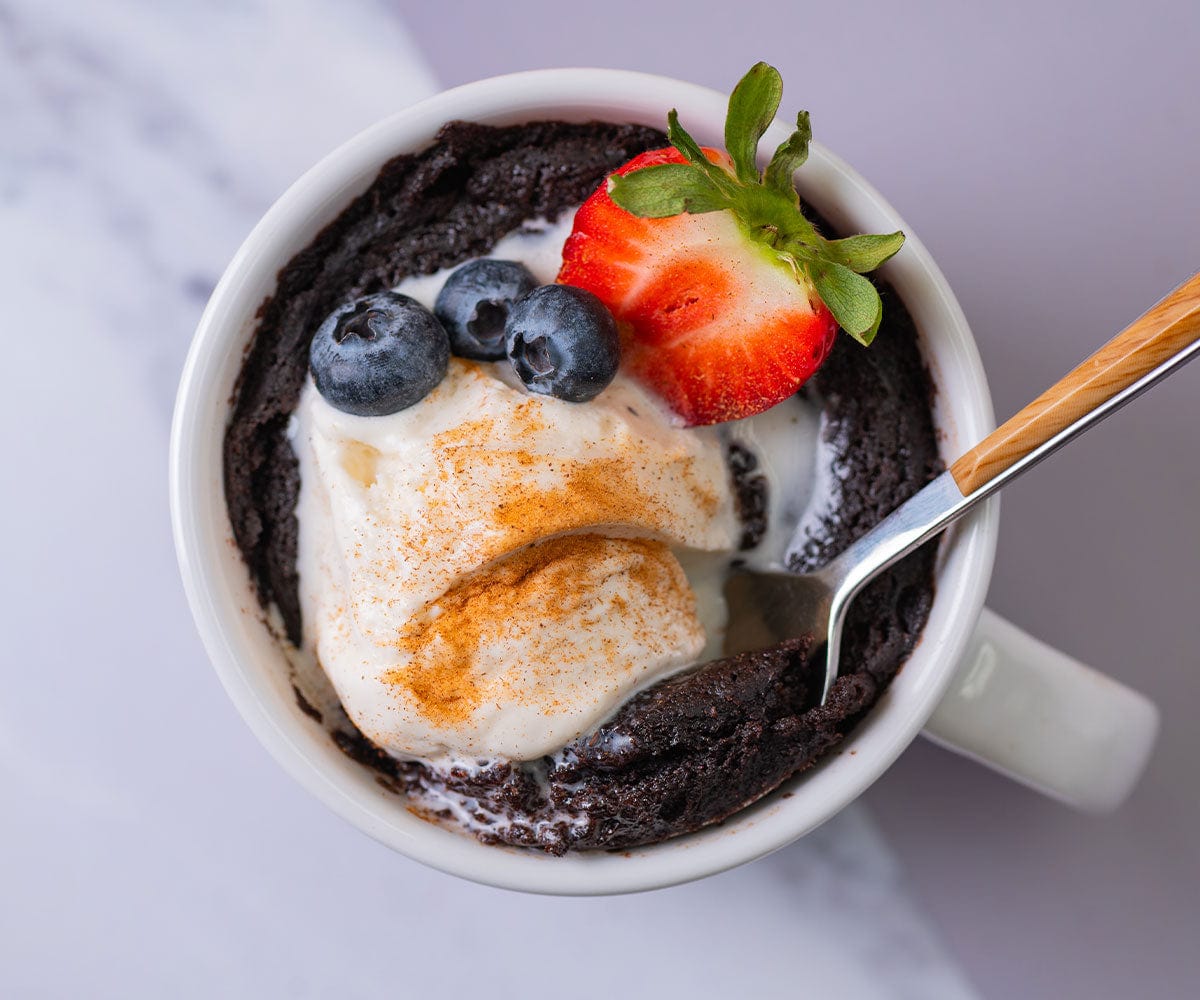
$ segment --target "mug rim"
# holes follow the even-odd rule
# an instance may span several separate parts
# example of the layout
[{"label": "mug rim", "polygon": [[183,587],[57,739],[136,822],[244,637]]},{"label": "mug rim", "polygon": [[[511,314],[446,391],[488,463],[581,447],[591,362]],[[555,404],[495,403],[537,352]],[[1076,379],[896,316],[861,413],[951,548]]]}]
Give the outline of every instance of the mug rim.
[{"label": "mug rim", "polygon": [[[249,574],[233,541],[224,497],[221,452],[235,378],[256,325],[254,314],[280,268],[373,179],[387,158],[427,146],[441,124],[456,117],[498,125],[545,118],[598,119],[660,125],[672,105],[701,141],[723,121],[727,94],[662,76],[611,69],[549,69],[492,77],[442,92],[371,126],[324,157],[284,193],[255,226],[226,269],[201,317],[181,377],[171,432],[170,489],[173,534],[187,598],[207,653],[225,689],[251,730],[288,773],[339,815],[377,840],[425,864],[481,883],[548,894],[604,894],[660,888],[725,870],[783,847],[833,816],[867,789],[915,738],[950,682],[984,602],[997,543],[998,497],[956,526],[941,546],[933,609],[914,650],[888,689],[836,752],[723,823],[688,835],[619,853],[579,851],[557,859],[530,850],[487,845],[417,818],[394,795],[346,769],[366,769],[350,761],[319,726],[325,746],[306,728],[290,692],[280,691],[278,671],[265,665],[263,634],[271,629],[250,588]],[[826,188],[837,194],[837,205],[817,203],[836,225],[843,211],[872,218],[872,232],[903,228],[908,238],[903,253],[885,266],[909,306],[919,294],[923,309],[938,319],[935,332],[918,322],[925,358],[938,389],[934,410],[940,438],[963,450],[994,427],[990,394],[974,339],[950,287],[925,247],[882,196],[846,162],[815,142],[797,181],[801,191]],[[781,142],[789,129],[777,119],[763,140]],[[968,391],[946,391],[955,379]]]}]

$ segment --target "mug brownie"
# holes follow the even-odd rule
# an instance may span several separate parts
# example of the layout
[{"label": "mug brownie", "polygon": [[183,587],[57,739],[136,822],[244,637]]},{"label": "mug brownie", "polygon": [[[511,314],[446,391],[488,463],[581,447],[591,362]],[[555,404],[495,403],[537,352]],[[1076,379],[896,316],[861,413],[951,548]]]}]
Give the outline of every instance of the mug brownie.
[{"label": "mug brownie", "polygon": [[[856,598],[846,626],[840,675],[825,705],[819,704],[824,664],[808,662],[811,636],[690,668],[635,692],[601,723],[537,759],[424,760],[388,752],[371,742],[327,696],[311,690],[312,678],[296,681],[298,702],[349,756],[372,769],[419,814],[454,821],[484,841],[540,848],[557,855],[572,849],[623,848],[660,841],[723,820],[809,767],[836,745],[873,705],[915,645],[932,606],[934,549],[932,543],[884,573]],[[298,565],[300,464],[288,432],[308,377],[311,340],[327,317],[346,304],[485,255],[504,237],[537,220],[554,220],[583,204],[613,172],[639,154],[666,146],[662,132],[628,124],[540,121],[500,128],[464,122],[449,122],[427,149],[386,162],[373,183],[280,271],[275,294],[265,301],[237,386],[224,449],[225,492],[233,531],[264,610],[277,609],[282,641],[298,649],[306,643]],[[884,319],[869,349],[842,333],[801,392],[820,411],[825,493],[792,570],[819,567],[934,477],[941,470],[931,413],[931,389],[911,315],[888,285],[879,283]],[[724,448],[743,548],[751,551],[763,536],[769,510],[787,499],[768,495],[754,450],[730,439]]]}]

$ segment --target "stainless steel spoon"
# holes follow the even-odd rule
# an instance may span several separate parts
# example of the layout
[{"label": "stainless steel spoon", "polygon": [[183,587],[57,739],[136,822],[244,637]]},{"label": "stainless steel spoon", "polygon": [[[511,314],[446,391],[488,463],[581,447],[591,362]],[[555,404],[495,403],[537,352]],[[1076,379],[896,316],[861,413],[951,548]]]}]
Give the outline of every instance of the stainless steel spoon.
[{"label": "stainless steel spoon", "polygon": [[[848,608],[859,591],[879,573],[941,531],[1000,488],[1200,354],[1200,273],[1193,276],[1039,397],[960,458],[953,465],[819,570],[806,574],[734,572],[725,587],[730,612],[724,647],[725,655],[770,646],[782,640],[807,634],[825,635],[826,667],[821,703],[825,702],[838,675],[841,636]],[[805,540],[794,537],[787,552]]]}]

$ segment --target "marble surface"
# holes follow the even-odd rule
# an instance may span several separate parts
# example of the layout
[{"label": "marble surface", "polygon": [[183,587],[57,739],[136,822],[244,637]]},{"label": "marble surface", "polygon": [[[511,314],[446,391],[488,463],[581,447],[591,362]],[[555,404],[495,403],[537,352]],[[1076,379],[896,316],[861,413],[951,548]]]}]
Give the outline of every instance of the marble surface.
[{"label": "marble surface", "polygon": [[11,997],[464,995],[481,987],[497,998],[547,994],[550,983],[573,996],[793,996],[799,978],[821,996],[960,1000],[977,994],[916,900],[901,867],[864,806],[854,807],[812,836],[762,862],[692,885],[636,897],[596,900],[544,899],[491,890],[446,877],[389,852],[331,815],[283,774],[240,722],[206,662],[178,585],[166,506],[165,455],[173,388],[193,326],[217,275],[261,211],[314,159],[370,122],[433,90],[435,79],[399,15],[367,0],[316,2],[41,4],[0,0],[0,297],[5,313],[6,385],[0,396],[0,444],[6,459],[0,612],[7,682],[0,689],[0,994]]}]

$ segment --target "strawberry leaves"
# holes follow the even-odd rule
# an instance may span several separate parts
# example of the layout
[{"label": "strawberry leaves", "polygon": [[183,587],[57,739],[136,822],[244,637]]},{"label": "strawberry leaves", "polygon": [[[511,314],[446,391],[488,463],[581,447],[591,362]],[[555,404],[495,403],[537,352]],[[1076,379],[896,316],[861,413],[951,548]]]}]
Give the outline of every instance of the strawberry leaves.
[{"label": "strawberry leaves", "polygon": [[751,68],[731,93],[725,126],[725,144],[731,166],[712,160],[679,123],[675,109],[668,113],[668,139],[687,162],[683,164],[658,164],[609,179],[609,195],[615,204],[636,216],[650,218],[731,210],[753,240],[765,244],[819,295],[842,329],[864,345],[871,344],[882,319],[882,304],[874,285],[861,275],[878,267],[898,251],[904,242],[904,234],[859,235],[832,241],[824,239],[802,214],[792,175],[807,160],[812,133],[808,112],[799,112],[794,132],[776,149],[765,170],[760,173],[757,162],[758,143],[774,119],[782,98],[782,79],[776,69],[761,61]]},{"label": "strawberry leaves", "polygon": [[714,185],[732,200],[738,191],[739,185],[727,172],[707,157],[701,148],[679,123],[676,109],[668,111],[668,138],[671,143],[691,165],[708,177]]},{"label": "strawberry leaves", "polygon": [[609,178],[609,196],[627,211],[642,218],[663,218],[685,213],[698,214],[731,208],[734,202],[712,179],[703,169],[691,164],[658,164],[622,176],[614,175]]},{"label": "strawberry leaves", "polygon": [[810,265],[806,270],[818,293],[843,329],[865,346],[869,346],[876,334],[882,319],[882,303],[878,292],[870,281],[843,265],[830,261],[819,261]]},{"label": "strawberry leaves", "polygon": [[806,110],[798,113],[796,129],[788,139],[777,148],[766,170],[764,179],[767,186],[784,194],[798,204],[799,200],[793,182],[793,175],[807,159],[812,135],[809,114]]},{"label": "strawberry leaves", "polygon": [[899,232],[883,235],[859,235],[833,241],[823,241],[827,258],[841,264],[859,274],[874,270],[896,253],[904,243],[904,235]]},{"label": "strawberry leaves", "polygon": [[760,183],[760,176],[757,164],[757,150],[760,139],[774,119],[782,97],[782,80],[778,71],[764,62],[758,62],[738,83],[730,97],[725,125],[725,147],[732,159],[738,180],[745,184]]}]

